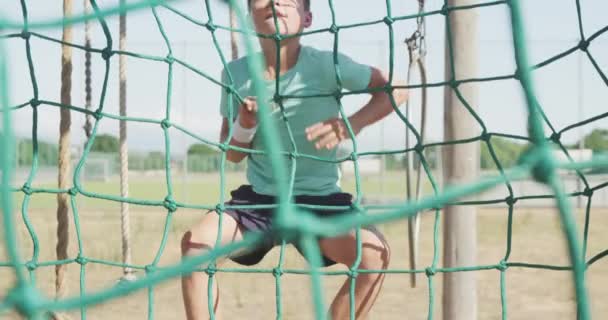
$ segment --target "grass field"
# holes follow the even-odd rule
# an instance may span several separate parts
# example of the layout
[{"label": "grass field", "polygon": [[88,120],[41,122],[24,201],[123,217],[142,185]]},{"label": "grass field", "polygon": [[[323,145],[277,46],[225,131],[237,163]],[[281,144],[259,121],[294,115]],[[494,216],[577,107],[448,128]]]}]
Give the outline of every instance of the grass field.
[{"label": "grass field", "polygon": [[[507,270],[507,314],[509,319],[575,319],[575,303],[570,272],[518,268],[512,267]],[[557,213],[553,208],[533,209],[516,207],[514,218],[512,252],[509,261],[557,265],[567,265],[569,260]],[[219,273],[219,279],[222,290],[223,319],[274,319],[276,314],[274,278],[271,274]],[[85,256],[117,262],[121,261],[120,216],[117,203],[88,199],[79,194],[78,201]],[[387,276],[383,290],[369,319],[426,319],[428,314],[429,290],[425,275],[418,276],[419,285],[416,289],[409,286],[409,275],[395,274]],[[152,262],[159,249],[166,216],[163,209],[131,205],[133,262],[138,265],[146,265]],[[495,264],[503,258],[506,248],[507,208],[478,207],[478,265]],[[53,208],[55,197],[48,195],[34,195],[28,214],[40,244],[40,261],[54,260],[56,222]],[[312,319],[309,276],[286,274],[282,278],[283,320]],[[147,290],[115,300],[87,309],[87,319],[147,319]],[[501,319],[499,270],[477,271],[479,319]],[[608,297],[608,258],[592,264],[587,273],[587,283],[594,319],[608,318],[608,306],[605,302]],[[184,319],[179,281],[175,279],[155,286],[153,311],[156,319]],[[160,266],[167,266],[179,262],[179,241],[181,234],[205,213],[201,210],[179,209],[175,215],[169,230],[167,245],[160,260]],[[391,269],[408,269],[407,221],[399,221],[377,226],[386,235],[392,250]],[[196,204],[214,205],[219,199],[218,179],[202,179],[186,184],[175,183],[176,200],[186,196]],[[608,209],[592,209],[587,258],[608,248]],[[89,292],[113,286],[121,275],[121,269],[88,263],[86,270],[86,287]],[[162,179],[132,181],[130,190],[132,197],[153,200],[162,200],[166,194]],[[434,217],[431,213],[422,215],[420,267],[431,265],[434,250],[432,232]],[[37,286],[47,295],[52,295],[54,288],[54,267],[38,268],[35,273]],[[15,212],[21,252],[25,260],[31,259],[32,244],[19,212]],[[344,276],[328,276],[323,278],[327,303],[343,281]],[[306,269],[306,264],[292,247],[288,247],[285,268]],[[118,182],[108,184],[94,183],[84,185],[89,191],[118,194]],[[435,319],[441,319],[441,300],[442,274],[435,275]],[[0,292],[6,293],[15,279],[10,269],[0,267]],[[71,265],[69,269],[70,294],[78,294],[79,265]],[[274,249],[259,266],[271,268],[277,265],[279,249]],[[384,194],[397,196],[403,191],[401,182],[383,186]],[[242,175],[228,175],[227,189],[242,183]],[[70,256],[76,257],[76,241],[73,225],[71,235]],[[378,186],[363,180],[363,190],[372,190]],[[577,219],[581,233],[584,215],[579,211]],[[6,261],[4,248],[0,248],[0,261]],[[1,316],[8,319],[19,319],[15,314]],[[239,267],[228,262],[221,267]],[[339,265],[328,270],[343,270]],[[77,311],[72,313],[75,319],[80,317]],[[352,190],[352,184],[344,189]]]},{"label": "grass field", "polygon": [[[190,175],[187,180],[179,174],[174,174],[172,181],[174,199],[179,202],[194,205],[216,205],[220,198],[220,180],[217,174],[206,174]],[[367,196],[373,197],[382,195],[388,197],[404,199],[405,181],[405,174],[401,172],[395,173],[391,172],[382,180],[376,176],[361,176],[361,191]],[[130,199],[162,201],[167,194],[167,187],[164,172],[159,172],[151,176],[132,175],[129,183]],[[120,184],[117,177],[108,182],[94,181],[86,181],[81,184],[86,192],[116,196],[120,195]],[[56,198],[55,194],[37,193],[30,198],[29,209],[47,210],[56,206]],[[119,203],[105,200],[78,196],[77,201],[79,206],[89,209],[119,209]],[[245,182],[244,172],[231,172],[226,174],[225,181],[225,197],[229,198],[229,191]],[[344,178],[342,187],[344,191],[355,193],[355,178]],[[55,188],[57,183],[36,184],[36,179],[32,187],[37,188]],[[23,202],[23,192],[16,192],[13,198],[15,203],[19,205]],[[430,186],[427,182],[425,189],[430,192]]]}]

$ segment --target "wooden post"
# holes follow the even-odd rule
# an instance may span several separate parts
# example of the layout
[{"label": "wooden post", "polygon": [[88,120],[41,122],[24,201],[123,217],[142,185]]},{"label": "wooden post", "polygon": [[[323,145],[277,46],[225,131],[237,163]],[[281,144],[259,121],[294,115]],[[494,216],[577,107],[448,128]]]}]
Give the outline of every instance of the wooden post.
[{"label": "wooden post", "polygon": [[[447,206],[444,212],[444,267],[476,266],[477,237],[476,232],[476,209],[471,206]],[[475,9],[450,11],[448,20],[451,30],[451,42],[454,61],[454,80],[476,77],[477,69],[478,44],[477,39],[477,13]],[[443,291],[443,320],[466,320],[477,319],[476,272],[454,272],[444,274]],[[479,143],[468,143],[445,147],[444,163],[445,185],[457,186],[474,182],[478,176],[479,166]],[[444,132],[445,140],[449,141],[473,137],[479,134],[479,127],[469,112],[458,98],[453,88],[445,86]],[[477,105],[477,87],[474,82],[457,86],[466,102],[474,109]],[[448,33],[446,35],[446,62],[445,69],[446,79],[452,79],[451,63],[449,57]],[[448,0],[449,7],[475,4],[475,0]]]}]

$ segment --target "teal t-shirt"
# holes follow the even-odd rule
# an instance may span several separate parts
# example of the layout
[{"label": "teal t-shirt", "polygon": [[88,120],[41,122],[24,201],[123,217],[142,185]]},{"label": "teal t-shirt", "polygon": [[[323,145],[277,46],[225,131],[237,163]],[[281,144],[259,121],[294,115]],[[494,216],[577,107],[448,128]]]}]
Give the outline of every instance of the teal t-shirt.
[{"label": "teal t-shirt", "polygon": [[[314,143],[306,139],[305,129],[315,123],[339,116],[339,106],[334,96],[322,97],[308,97],[314,95],[335,93],[339,90],[334,64],[333,51],[322,51],[302,45],[296,65],[279,77],[279,91],[281,96],[293,96],[297,98],[284,98],[283,103],[288,124],[291,130],[298,153],[332,160],[336,159],[336,147],[332,150],[315,150]],[[337,163],[315,160],[299,156],[296,161],[293,195],[326,195],[340,191],[339,178],[339,168]],[[276,195],[277,191],[275,187],[272,169],[268,156],[260,154],[250,154],[247,159],[247,178],[256,193],[268,195]],[[338,64],[343,88],[351,91],[362,90],[368,87],[371,75],[371,67],[356,62],[342,54],[338,54]],[[242,98],[255,95],[249,75],[246,58],[242,58],[227,64],[234,81],[234,87]],[[281,116],[280,108],[271,102],[272,118],[277,127],[282,151],[295,152],[287,127]],[[220,111],[223,117],[229,118],[227,90],[222,90]],[[260,134],[256,134],[252,142],[252,149],[263,150],[264,142]],[[276,80],[270,80],[265,83],[270,97],[274,96]],[[234,119],[238,113],[239,104],[234,98],[232,115]],[[225,69],[222,75],[222,83],[230,84]],[[289,173],[291,173],[291,161],[286,161]]]}]

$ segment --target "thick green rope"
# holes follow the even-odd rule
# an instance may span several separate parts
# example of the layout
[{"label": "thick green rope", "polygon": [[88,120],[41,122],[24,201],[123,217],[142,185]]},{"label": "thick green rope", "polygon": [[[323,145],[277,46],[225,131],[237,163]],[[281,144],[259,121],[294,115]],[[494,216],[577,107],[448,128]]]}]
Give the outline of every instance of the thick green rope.
[{"label": "thick green rope", "polygon": [[[592,196],[595,191],[608,187],[608,182],[592,187],[581,170],[596,167],[608,167],[608,158],[597,158],[590,162],[574,163],[560,139],[565,132],[608,117],[608,112],[578,122],[557,131],[548,119],[535,97],[530,73],[580,50],[584,52],[607,87],[608,80],[589,49],[590,43],[608,30],[607,26],[585,37],[579,0],[574,0],[576,4],[580,39],[579,44],[535,65],[530,65],[527,60],[521,10],[518,0],[504,0],[451,8],[446,1],[442,9],[412,15],[392,16],[390,1],[386,1],[386,18],[347,25],[337,25],[333,0],[328,0],[333,23],[328,27],[304,32],[301,36],[328,32],[334,35],[334,65],[337,83],[341,84],[337,54],[340,30],[385,23],[389,33],[389,80],[394,78],[395,43],[393,25],[396,21],[414,19],[424,16],[443,15],[446,20],[450,66],[454,69],[450,23],[450,13],[457,10],[469,10],[491,6],[503,6],[510,11],[517,69],[514,73],[483,78],[453,79],[424,85],[428,87],[450,86],[482,130],[479,136],[469,139],[422,144],[417,130],[392,102],[394,110],[419,142],[414,148],[384,152],[358,152],[356,140],[352,138],[353,152],[344,158],[333,160],[302,154],[297,151],[289,123],[285,122],[294,152],[283,152],[277,149],[276,129],[270,118],[268,103],[274,100],[284,113],[283,101],[295,96],[281,95],[278,80],[275,86],[276,94],[272,97],[264,91],[259,77],[263,62],[251,58],[249,64],[260,106],[260,133],[269,142],[265,151],[240,148],[229,145],[232,127],[227,140],[217,143],[209,141],[170,120],[173,67],[177,64],[214,83],[242,102],[233,86],[232,75],[228,71],[228,83],[224,83],[173,55],[170,40],[156,11],[161,8],[209,31],[223,67],[228,63],[219,45],[217,32],[235,31],[243,35],[247,52],[253,52],[257,34],[253,34],[242,7],[233,1],[242,28],[236,30],[215,24],[209,0],[205,0],[208,21],[199,21],[160,0],[146,0],[102,10],[91,0],[94,13],[63,19],[29,22],[26,0],[21,0],[22,22],[0,19],[0,94],[2,125],[0,132],[1,201],[4,241],[8,257],[0,266],[11,268],[15,273],[17,284],[0,304],[0,314],[8,309],[15,309],[30,318],[37,318],[46,312],[79,308],[84,320],[88,306],[110,300],[144,288],[148,288],[148,319],[154,318],[154,287],[157,283],[196,270],[209,274],[210,289],[216,273],[271,273],[275,278],[277,319],[282,319],[282,295],[281,276],[285,274],[311,274],[316,319],[325,319],[320,276],[349,276],[351,280],[350,303],[354,306],[354,286],[357,274],[382,272],[388,274],[422,273],[427,276],[429,288],[428,318],[432,320],[435,301],[434,276],[439,273],[498,270],[500,275],[502,318],[507,319],[506,274],[509,267],[528,268],[573,272],[579,319],[590,319],[589,302],[585,287],[585,271],[596,262],[608,255],[608,249],[588,259],[587,248]],[[224,205],[226,151],[230,149],[270,155],[279,193],[279,204],[254,206],[258,208],[277,208],[274,235],[284,238],[278,265],[272,269],[248,268],[217,268],[214,262],[219,257],[261,241],[264,235],[253,233],[240,242],[224,246],[171,267],[159,267],[158,262],[165,248],[173,216],[180,208],[211,209],[221,213],[230,209],[253,207]],[[80,175],[97,133],[98,125],[104,118],[158,124],[163,131],[165,139],[167,196],[162,200],[153,201],[94,193],[83,188]],[[348,271],[325,271],[318,268],[321,260],[318,246],[314,240],[317,236],[334,236],[365,225],[387,222],[409,217],[423,210],[434,210],[434,250],[432,264],[424,269],[358,270],[361,257],[361,240],[357,239],[357,259]],[[166,208],[167,214],[161,243],[153,261],[147,265],[129,265],[87,257],[82,242],[77,204],[77,195],[113,201]],[[447,205],[479,205],[503,203],[508,206],[507,244],[504,258],[495,264],[455,268],[439,268],[439,209]],[[68,46],[100,55],[105,61],[105,73],[99,105],[95,111],[40,99],[30,43],[32,37]],[[94,116],[96,120],[91,137],[74,172],[73,187],[66,189],[40,188],[31,187],[38,169],[38,107],[58,107]],[[125,117],[103,112],[111,61],[113,55],[123,55],[148,61],[166,63],[168,71],[165,119]],[[517,202],[532,199],[555,199],[560,212],[570,256],[571,265],[559,266],[510,261],[514,207]],[[357,159],[363,155],[417,153],[434,191],[433,196],[401,206],[375,205],[362,205],[361,183]],[[176,130],[222,151],[220,167],[220,198],[217,205],[192,205],[174,200],[169,157],[171,145],[170,130]],[[329,162],[354,161],[356,183],[356,201],[351,207],[333,208],[309,205],[293,205],[290,201],[297,157]],[[491,132],[459,91],[459,84],[504,80],[517,79],[524,90],[529,112],[529,137]],[[28,215],[28,207],[32,194],[53,194],[66,193],[70,195],[78,244],[78,256],[67,260],[39,261],[39,242]],[[472,142],[485,142],[499,172],[497,176],[486,178],[474,184],[447,189],[441,193],[423,152],[424,148]],[[166,56],[155,56],[112,49],[112,37],[105,20],[108,16],[141,9],[151,9],[167,48]],[[33,162],[29,176],[22,187],[12,187],[14,140],[11,129],[11,111],[29,107],[33,109]],[[80,296],[56,301],[41,295],[36,288],[35,269],[73,263],[80,265]],[[32,100],[13,106],[9,105],[8,64],[4,41],[9,38],[20,38],[24,40],[33,92]],[[73,43],[66,43],[32,30],[60,27],[64,24],[78,24],[88,20],[98,20],[106,38],[105,48],[89,48]],[[88,293],[85,287],[87,263],[146,271],[146,277],[132,283],[126,283],[100,292]],[[532,142],[534,147],[516,167],[506,170],[499,161],[492,143],[493,136]],[[11,199],[14,192],[23,192],[21,214],[33,244],[32,256],[27,262],[21,262],[16,239]],[[311,265],[309,270],[284,269],[284,243],[289,240],[300,241]],[[515,197],[511,182],[531,177],[550,186],[554,194]],[[583,241],[580,245],[568,197],[587,197]],[[584,190],[567,194],[557,184],[556,169],[574,170],[584,184]],[[505,185],[509,193],[506,198],[463,202],[458,199],[498,186]],[[347,120],[341,100],[345,95],[385,91],[390,94],[397,86],[390,86],[367,90],[296,97],[334,97],[338,101],[340,114]],[[351,209],[359,213],[348,217],[336,217],[322,220],[305,212],[312,209]],[[567,163],[556,163],[550,152],[549,144],[557,145],[571,160]],[[365,215],[370,209],[384,209],[383,214]],[[287,37],[276,34],[268,36],[278,42]],[[543,132],[543,123],[551,130],[548,138]],[[423,85],[411,85],[398,87],[414,89]],[[348,133],[354,137],[351,125],[347,122]],[[351,307],[351,320],[356,315]],[[208,267],[199,269],[204,262]]]}]

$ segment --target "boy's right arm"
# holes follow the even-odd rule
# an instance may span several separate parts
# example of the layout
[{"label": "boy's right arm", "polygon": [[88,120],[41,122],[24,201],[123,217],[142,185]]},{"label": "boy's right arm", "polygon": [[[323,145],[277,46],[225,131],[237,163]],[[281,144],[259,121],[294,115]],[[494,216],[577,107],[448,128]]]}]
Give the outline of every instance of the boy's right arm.
[{"label": "boy's right arm", "polygon": [[[247,97],[243,103],[239,108],[239,114],[236,121],[239,121],[239,126],[249,131],[257,126],[257,104],[254,97]],[[231,149],[226,150],[227,160],[236,163],[238,163],[244,159],[249,154]],[[223,142],[228,138],[229,126],[228,119],[224,116],[220,134],[220,141]],[[237,141],[234,137],[234,132],[229,144],[233,146],[251,149],[251,142],[245,142]]]},{"label": "boy's right arm", "polygon": [[[226,152],[227,160],[231,162],[238,163],[244,159],[248,155],[246,153],[231,149],[228,149]],[[228,135],[229,127],[228,118],[223,118],[220,136],[220,140],[221,142],[225,141]],[[229,143],[230,145],[245,148],[250,148],[252,143],[243,143],[239,142],[232,138]]]}]

